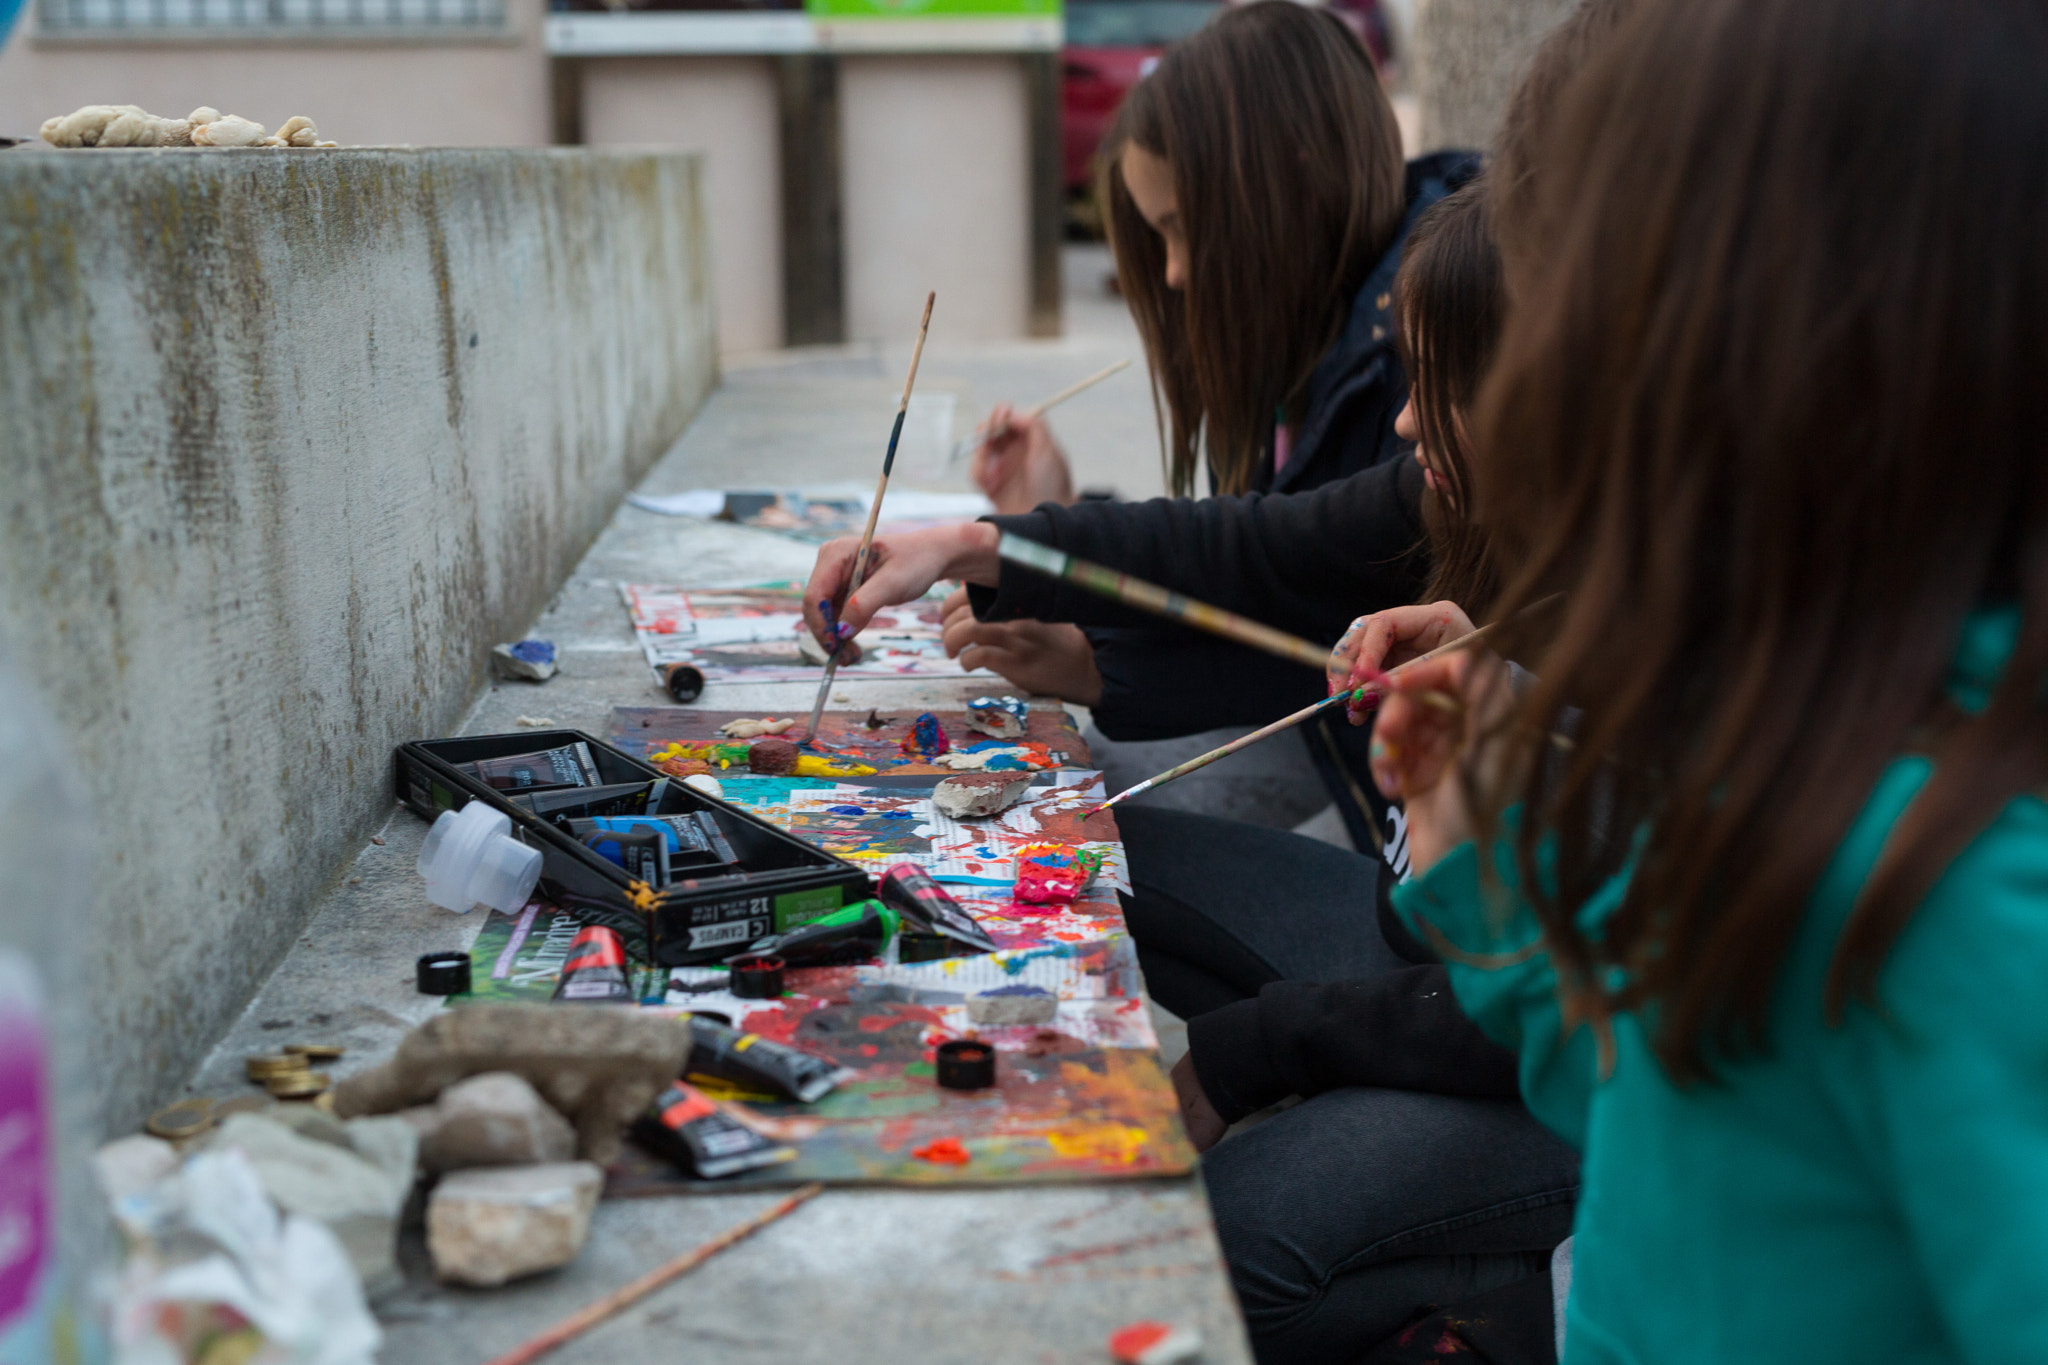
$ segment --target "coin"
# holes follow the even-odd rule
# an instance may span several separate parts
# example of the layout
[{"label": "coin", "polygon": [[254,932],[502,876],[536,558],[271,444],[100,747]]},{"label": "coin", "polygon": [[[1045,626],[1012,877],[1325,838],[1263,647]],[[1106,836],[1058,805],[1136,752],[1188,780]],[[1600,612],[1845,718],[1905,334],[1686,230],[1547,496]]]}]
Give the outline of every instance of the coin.
[{"label": "coin", "polygon": [[266,1078],[265,1087],[273,1097],[281,1099],[307,1099],[322,1093],[328,1088],[329,1078],[324,1072],[300,1071]]},{"label": "coin", "polygon": [[260,1082],[269,1077],[307,1069],[308,1063],[304,1057],[280,1052],[252,1054],[245,1059],[245,1068],[249,1079]]},{"label": "coin", "polygon": [[215,1122],[212,1101],[201,1098],[178,1101],[155,1112],[146,1122],[145,1129],[151,1135],[171,1141],[175,1141],[194,1136],[210,1127]]}]

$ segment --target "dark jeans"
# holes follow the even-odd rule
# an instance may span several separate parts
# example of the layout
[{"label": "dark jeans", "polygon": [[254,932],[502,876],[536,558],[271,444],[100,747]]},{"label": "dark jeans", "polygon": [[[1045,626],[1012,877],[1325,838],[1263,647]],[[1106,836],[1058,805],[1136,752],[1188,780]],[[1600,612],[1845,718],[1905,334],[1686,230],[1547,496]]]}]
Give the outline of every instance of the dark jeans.
[{"label": "dark jeans", "polygon": [[[1325,1092],[1227,1139],[1204,1156],[1202,1169],[1231,1273],[1261,1365],[1351,1360],[1422,1313],[1546,1271],[1551,1250],[1569,1234],[1578,1177],[1577,1153],[1536,1122],[1519,1101],[1358,1087]],[[1348,980],[1408,965],[1380,937],[1376,907],[1377,860],[1289,833],[1175,811],[1126,806],[1118,811],[1134,885],[1125,907],[1149,985],[1160,1002],[1183,1017],[1254,995],[1270,980]],[[1526,1335],[1547,1339],[1547,1313]]]}]

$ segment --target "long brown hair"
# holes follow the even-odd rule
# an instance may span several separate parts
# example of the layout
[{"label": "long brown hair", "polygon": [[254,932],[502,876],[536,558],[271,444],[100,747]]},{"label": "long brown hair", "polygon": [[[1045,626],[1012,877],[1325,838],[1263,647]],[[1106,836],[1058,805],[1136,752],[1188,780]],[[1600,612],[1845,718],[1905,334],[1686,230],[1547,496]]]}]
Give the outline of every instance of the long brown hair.
[{"label": "long brown hair", "polygon": [[[2018,643],[1986,711],[1955,726],[1836,943],[1824,1001],[1831,1019],[1871,992],[1894,941],[1948,861],[2010,798],[2048,778],[2048,244],[2048,11],[2005,0],[1688,0],[1640,7],[1566,93],[1533,190],[1547,237],[1540,270],[1509,254],[1510,316],[1474,425],[1479,506],[1516,574],[1502,596],[1503,649],[1539,676],[1509,724],[1526,757],[1578,707],[1572,751],[1498,791],[1466,772],[1483,814],[1522,802],[1514,847],[1571,1004],[1583,1015],[1642,1009],[1659,1058],[1683,1082],[1764,1047],[1779,975],[1811,894],[1879,774],[1935,709],[1965,615],[2001,599],[2022,610]],[[1577,914],[1610,878],[1631,873],[1620,906],[1590,934]],[[1540,633],[1514,620],[1515,609],[1553,591],[1565,600]]]},{"label": "long brown hair", "polygon": [[1472,514],[1474,490],[1466,420],[1491,364],[1500,333],[1504,300],[1500,259],[1492,235],[1486,185],[1483,177],[1440,201],[1418,219],[1405,242],[1395,290],[1397,333],[1424,449],[1429,453],[1439,492],[1428,504],[1433,568],[1431,581],[1420,601],[1455,600],[1474,616],[1483,614],[1499,591],[1500,577],[1487,535]]},{"label": "long brown hair", "polygon": [[[1293,401],[1348,316],[1353,297],[1393,239],[1405,209],[1404,161],[1395,117],[1365,47],[1336,16],[1284,0],[1261,0],[1224,13],[1177,46],[1125,99],[1100,153],[1101,191],[1120,283],[1147,350],[1171,486],[1180,496],[1192,493],[1203,450],[1216,491],[1235,494],[1250,487],[1277,409]],[[1123,149],[1132,143],[1164,159],[1170,167],[1191,253],[1186,291],[1165,288],[1165,248],[1131,201],[1119,167]]]}]

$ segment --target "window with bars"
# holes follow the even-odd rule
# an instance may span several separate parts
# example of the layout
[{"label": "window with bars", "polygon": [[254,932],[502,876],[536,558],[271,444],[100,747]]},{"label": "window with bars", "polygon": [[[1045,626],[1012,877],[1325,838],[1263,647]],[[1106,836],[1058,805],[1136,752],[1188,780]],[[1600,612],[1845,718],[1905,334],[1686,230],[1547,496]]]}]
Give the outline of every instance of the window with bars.
[{"label": "window with bars", "polygon": [[410,33],[501,31],[506,27],[507,0],[37,0],[37,26],[43,34],[105,34],[123,31],[159,33],[294,34],[404,31]]}]

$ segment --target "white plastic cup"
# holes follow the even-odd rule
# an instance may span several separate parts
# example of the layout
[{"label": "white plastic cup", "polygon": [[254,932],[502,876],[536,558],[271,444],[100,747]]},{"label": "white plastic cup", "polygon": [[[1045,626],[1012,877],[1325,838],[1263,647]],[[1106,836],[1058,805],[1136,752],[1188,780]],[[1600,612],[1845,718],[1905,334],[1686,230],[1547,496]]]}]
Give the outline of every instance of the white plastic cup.
[{"label": "white plastic cup", "polygon": [[428,900],[437,905],[463,914],[479,903],[511,915],[523,907],[538,884],[543,859],[540,850],[525,846],[510,835],[510,817],[475,799],[458,811],[444,811],[431,827],[423,843],[416,868],[426,880]]}]

